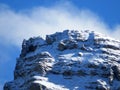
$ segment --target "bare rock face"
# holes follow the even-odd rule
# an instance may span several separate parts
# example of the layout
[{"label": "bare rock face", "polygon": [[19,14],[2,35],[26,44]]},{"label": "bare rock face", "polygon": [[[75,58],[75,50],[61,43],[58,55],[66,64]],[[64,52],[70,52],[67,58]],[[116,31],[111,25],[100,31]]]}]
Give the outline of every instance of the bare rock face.
[{"label": "bare rock face", "polygon": [[48,89],[44,86],[38,83],[33,82],[32,84],[31,82],[31,86],[30,84],[29,90],[46,90]]},{"label": "bare rock face", "polygon": [[78,47],[77,44],[78,43],[74,40],[64,40],[60,41],[60,43],[58,45],[58,49],[62,51],[66,49],[74,49]]},{"label": "bare rock face", "polygon": [[119,82],[120,80],[120,66],[113,66],[112,68],[113,70],[114,76]]},{"label": "bare rock face", "polygon": [[40,37],[31,38],[28,40],[24,40],[22,46],[22,48],[20,56],[17,60],[16,65],[14,72],[14,80],[10,82],[5,83],[4,88],[4,90],[120,90],[120,41],[115,40],[100,34],[93,31],[85,30],[87,31],[76,31],[65,30],[65,31],[56,33],[51,35],[47,35],[45,40]]}]

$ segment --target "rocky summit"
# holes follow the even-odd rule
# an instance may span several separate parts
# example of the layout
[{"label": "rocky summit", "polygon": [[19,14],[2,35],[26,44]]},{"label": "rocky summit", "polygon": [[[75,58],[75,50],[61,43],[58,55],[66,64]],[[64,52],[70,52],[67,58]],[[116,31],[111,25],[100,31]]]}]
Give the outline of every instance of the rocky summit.
[{"label": "rocky summit", "polygon": [[46,35],[46,39],[44,40],[43,38],[39,37],[30,38],[29,40],[23,40],[21,53],[19,57],[16,62],[16,66],[14,72],[14,80],[9,82],[5,83],[4,88],[4,90],[120,90],[120,41],[107,37],[104,35],[97,33],[93,31],[86,30],[84,31],[66,30],[62,32],[57,32],[54,34],[50,35]]}]

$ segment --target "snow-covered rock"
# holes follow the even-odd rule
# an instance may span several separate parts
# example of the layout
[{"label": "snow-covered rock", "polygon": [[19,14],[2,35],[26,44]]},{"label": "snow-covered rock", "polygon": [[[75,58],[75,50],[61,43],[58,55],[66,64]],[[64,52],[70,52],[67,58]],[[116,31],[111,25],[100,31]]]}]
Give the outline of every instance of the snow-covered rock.
[{"label": "snow-covered rock", "polygon": [[120,90],[120,41],[115,40],[100,34],[93,31],[89,31],[89,30],[84,31],[65,30],[65,31],[56,33],[51,35],[47,35],[45,40],[40,37],[35,37],[28,40],[24,40],[22,46],[22,48],[20,56],[17,60],[17,61],[14,73],[14,80],[10,82],[5,83],[4,88],[4,90]]}]

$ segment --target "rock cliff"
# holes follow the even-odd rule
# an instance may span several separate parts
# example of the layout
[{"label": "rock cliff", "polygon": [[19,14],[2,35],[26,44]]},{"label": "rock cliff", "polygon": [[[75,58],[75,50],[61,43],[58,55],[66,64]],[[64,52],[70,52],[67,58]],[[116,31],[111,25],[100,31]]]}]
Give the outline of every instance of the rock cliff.
[{"label": "rock cliff", "polygon": [[47,35],[45,40],[40,37],[31,38],[28,40],[23,40],[21,53],[19,58],[18,58],[16,62],[16,66],[14,72],[14,80],[10,82],[5,83],[4,88],[4,90],[120,90],[120,41],[110,38],[100,34],[93,31],[89,31],[89,30],[84,31],[65,30],[65,31],[56,33],[51,35]]}]

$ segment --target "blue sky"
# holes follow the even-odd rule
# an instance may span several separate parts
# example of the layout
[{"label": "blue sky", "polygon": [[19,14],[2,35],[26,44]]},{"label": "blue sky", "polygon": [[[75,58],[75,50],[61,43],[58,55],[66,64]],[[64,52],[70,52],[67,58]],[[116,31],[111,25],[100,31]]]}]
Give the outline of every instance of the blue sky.
[{"label": "blue sky", "polygon": [[14,1],[8,0],[0,0],[1,3],[6,4],[12,9],[16,11],[24,10],[26,9],[30,9],[34,7],[38,7],[41,6],[46,7],[50,7],[57,4],[61,3],[61,4],[65,2],[69,2],[76,6],[77,8],[82,9],[88,9],[92,11],[101,17],[103,21],[104,20],[107,24],[109,24],[110,27],[114,27],[113,26],[120,23],[120,10],[119,12],[120,4],[119,6],[120,2],[119,0],[99,0],[101,1],[95,0],[86,0],[88,1],[84,0],[33,0],[35,1],[31,0],[12,0]]},{"label": "blue sky", "polygon": [[3,86],[4,82],[9,81],[13,79],[13,71],[15,66],[16,60],[19,56],[21,48],[21,44],[23,39],[28,39],[29,37],[38,36],[45,38],[45,35],[53,33],[57,31],[61,31],[67,29],[83,30],[87,29],[94,30],[98,32],[102,33],[117,39],[120,39],[120,34],[119,36],[120,30],[120,0],[69,0],[21,0],[0,0],[0,90]]}]

